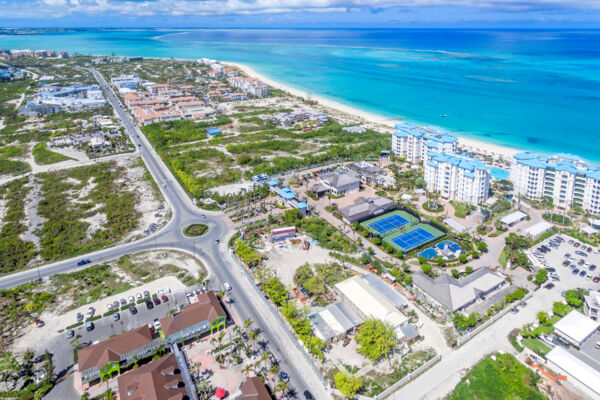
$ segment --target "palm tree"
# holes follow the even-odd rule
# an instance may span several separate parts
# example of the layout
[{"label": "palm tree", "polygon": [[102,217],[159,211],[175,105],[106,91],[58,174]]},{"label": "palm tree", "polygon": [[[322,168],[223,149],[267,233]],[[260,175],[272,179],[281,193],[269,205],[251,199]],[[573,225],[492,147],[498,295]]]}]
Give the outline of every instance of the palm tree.
[{"label": "palm tree", "polygon": [[260,362],[263,362],[264,364],[264,368],[266,368],[266,362],[268,361],[271,354],[270,352],[264,352],[261,357]]},{"label": "palm tree", "polygon": [[248,318],[244,321],[243,326],[245,330],[248,330],[250,328],[253,323],[253,321],[249,318]]},{"label": "palm tree", "polygon": [[254,344],[255,344],[257,340],[259,335],[259,331],[255,329],[248,332],[248,337],[249,341],[252,345],[252,350],[253,354],[255,352],[255,348]]},{"label": "palm tree", "polygon": [[248,375],[251,371],[252,373],[253,368],[251,364],[246,364],[242,370],[246,379],[248,378]]}]

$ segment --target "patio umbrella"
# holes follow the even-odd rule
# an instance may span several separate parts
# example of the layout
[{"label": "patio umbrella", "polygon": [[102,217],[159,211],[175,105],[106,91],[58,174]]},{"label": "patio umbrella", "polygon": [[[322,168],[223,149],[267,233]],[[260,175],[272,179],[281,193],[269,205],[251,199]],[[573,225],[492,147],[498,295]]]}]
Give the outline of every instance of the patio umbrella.
[{"label": "patio umbrella", "polygon": [[219,399],[223,399],[226,395],[226,390],[223,388],[218,388],[215,392],[215,397],[217,397]]}]

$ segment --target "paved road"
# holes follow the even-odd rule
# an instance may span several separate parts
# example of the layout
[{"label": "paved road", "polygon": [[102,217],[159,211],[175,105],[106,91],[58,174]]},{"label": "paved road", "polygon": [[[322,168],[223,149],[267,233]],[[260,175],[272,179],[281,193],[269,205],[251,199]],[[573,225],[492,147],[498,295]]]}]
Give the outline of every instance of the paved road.
[{"label": "paved road", "polygon": [[[233,233],[233,227],[222,213],[211,212],[199,210],[190,199],[121,104],[102,76],[92,69],[94,74],[120,118],[128,135],[138,149],[139,153],[158,185],[163,195],[169,203],[173,212],[172,218],[164,228],[154,234],[139,240],[90,253],[79,258],[90,259],[93,266],[129,254],[158,249],[175,249],[196,255],[211,269],[219,284],[229,282],[234,288],[231,295],[235,301],[231,306],[240,318],[253,320],[256,327],[262,330],[264,338],[269,341],[269,348],[281,362],[281,367],[291,376],[290,384],[300,393],[307,389],[318,399],[330,398],[322,382],[308,360],[288,334],[287,330],[271,311],[265,298],[252,285],[241,269],[233,260],[226,246],[227,240]],[[77,267],[77,258],[57,262],[34,269],[19,272],[0,278],[0,288],[10,288],[34,280],[87,267]],[[210,228],[207,234],[198,238],[190,238],[183,235],[182,228],[193,223],[205,223]],[[221,245],[214,244],[217,238],[221,239]]]}]

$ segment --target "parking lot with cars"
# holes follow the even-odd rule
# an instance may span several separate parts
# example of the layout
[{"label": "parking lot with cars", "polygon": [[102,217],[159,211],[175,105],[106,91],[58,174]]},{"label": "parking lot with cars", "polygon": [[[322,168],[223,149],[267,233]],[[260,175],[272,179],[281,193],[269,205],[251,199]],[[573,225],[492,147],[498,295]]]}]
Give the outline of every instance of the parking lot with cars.
[{"label": "parking lot with cars", "polygon": [[562,235],[555,235],[529,250],[529,254],[537,268],[545,268],[548,272],[549,281],[543,287],[547,289],[560,288],[561,291],[578,288],[595,289],[600,288],[600,269],[597,268],[600,264],[600,254],[598,254],[598,248],[584,244],[568,236]]}]

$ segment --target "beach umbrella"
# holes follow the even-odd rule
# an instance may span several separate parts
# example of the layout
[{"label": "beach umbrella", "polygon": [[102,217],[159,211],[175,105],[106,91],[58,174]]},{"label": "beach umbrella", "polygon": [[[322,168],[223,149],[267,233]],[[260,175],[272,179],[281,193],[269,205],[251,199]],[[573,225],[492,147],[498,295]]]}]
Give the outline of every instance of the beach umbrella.
[{"label": "beach umbrella", "polygon": [[223,388],[218,388],[215,392],[215,397],[217,397],[219,399],[223,399],[226,395],[226,390]]}]

